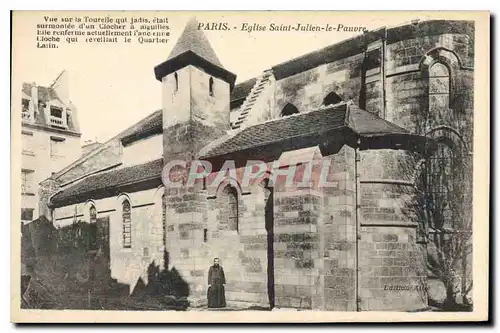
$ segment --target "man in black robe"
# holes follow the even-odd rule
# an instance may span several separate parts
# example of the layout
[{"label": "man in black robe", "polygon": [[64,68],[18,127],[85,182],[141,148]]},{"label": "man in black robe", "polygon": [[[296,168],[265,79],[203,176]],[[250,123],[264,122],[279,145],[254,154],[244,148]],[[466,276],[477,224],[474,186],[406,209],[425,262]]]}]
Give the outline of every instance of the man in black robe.
[{"label": "man in black robe", "polygon": [[225,282],[226,284],[223,268],[219,264],[219,259],[214,257],[214,265],[210,267],[208,277],[208,282],[209,286],[207,294],[209,308],[218,308],[225,307],[226,305],[224,287]]}]

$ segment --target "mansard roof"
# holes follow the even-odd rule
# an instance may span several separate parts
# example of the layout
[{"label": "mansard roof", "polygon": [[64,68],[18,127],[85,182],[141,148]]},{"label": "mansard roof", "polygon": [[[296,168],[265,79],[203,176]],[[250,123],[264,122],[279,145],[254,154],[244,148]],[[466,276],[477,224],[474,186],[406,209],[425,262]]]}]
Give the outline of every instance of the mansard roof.
[{"label": "mansard roof", "polygon": [[135,192],[145,188],[150,188],[161,184],[161,176],[163,165],[163,159],[158,159],[153,161],[142,164],[114,170],[101,173],[90,176],[56,193],[50,200],[51,207],[59,207],[76,203],[83,202],[89,199],[97,199],[115,196],[124,191],[130,186]]},{"label": "mansard roof", "polygon": [[[35,86],[37,92],[38,100],[35,104],[37,111],[34,116],[33,122],[23,122],[23,125],[28,126],[33,126],[37,127],[42,126],[45,128],[51,128],[51,130],[75,136],[81,136],[76,111],[76,107],[70,102],[69,104],[65,104],[58,95],[55,89],[51,87],[37,86],[33,83],[28,83],[24,82],[22,86],[22,97],[27,99],[32,98],[32,90]],[[63,105],[71,111],[67,123],[68,127],[66,129],[52,128],[50,123],[48,123],[46,113],[45,104],[52,101]]]},{"label": "mansard roof", "polygon": [[[198,158],[206,159],[216,157],[220,157],[252,150],[258,150],[273,145],[278,145],[284,150],[298,149],[314,145],[321,144],[322,138],[330,136],[336,133],[343,133],[347,144],[354,145],[357,137],[363,138],[362,148],[392,148],[410,144],[413,139],[413,144],[419,144],[420,140],[401,127],[349,103],[343,103],[334,106],[322,108],[318,110],[297,114],[269,121],[240,129],[215,142],[204,147],[198,154]],[[384,137],[388,138],[388,142],[381,142],[377,140]]]}]

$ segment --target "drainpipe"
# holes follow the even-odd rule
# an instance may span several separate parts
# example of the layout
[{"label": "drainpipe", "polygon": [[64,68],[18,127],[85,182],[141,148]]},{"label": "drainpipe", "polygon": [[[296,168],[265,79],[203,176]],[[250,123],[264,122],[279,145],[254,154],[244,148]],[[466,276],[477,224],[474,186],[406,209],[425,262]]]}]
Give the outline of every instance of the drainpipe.
[{"label": "drainpipe", "polygon": [[361,311],[361,303],[359,282],[360,268],[359,264],[360,256],[360,241],[361,237],[360,232],[360,207],[361,203],[360,186],[359,161],[360,163],[360,145],[361,141],[358,136],[355,152],[355,165],[354,169],[355,173],[355,200],[356,204],[355,209],[355,221],[356,225],[355,230],[356,256],[355,280],[356,300],[356,311]]}]

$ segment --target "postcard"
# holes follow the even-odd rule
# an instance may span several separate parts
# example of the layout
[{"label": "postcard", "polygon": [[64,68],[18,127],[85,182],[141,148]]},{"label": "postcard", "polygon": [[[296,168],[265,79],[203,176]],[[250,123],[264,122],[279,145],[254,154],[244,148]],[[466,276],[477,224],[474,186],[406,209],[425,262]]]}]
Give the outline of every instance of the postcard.
[{"label": "postcard", "polygon": [[174,322],[347,322],[484,321],[488,320],[489,222],[489,21],[489,12],[288,12],[273,11],[251,12],[13,11],[12,16],[12,211],[12,215],[11,320],[15,322]]}]

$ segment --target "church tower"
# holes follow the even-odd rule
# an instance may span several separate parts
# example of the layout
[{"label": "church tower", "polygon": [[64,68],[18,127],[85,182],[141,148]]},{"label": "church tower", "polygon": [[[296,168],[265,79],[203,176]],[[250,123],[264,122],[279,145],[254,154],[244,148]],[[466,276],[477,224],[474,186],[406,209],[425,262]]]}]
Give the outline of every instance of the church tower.
[{"label": "church tower", "polygon": [[224,135],[230,128],[229,110],[230,98],[230,92],[234,85],[236,76],[224,68],[216,55],[204,33],[198,29],[199,23],[194,18],[189,21],[166,61],[155,67],[155,76],[162,84],[163,132],[164,159],[165,163],[174,159],[192,160],[203,146]]}]

